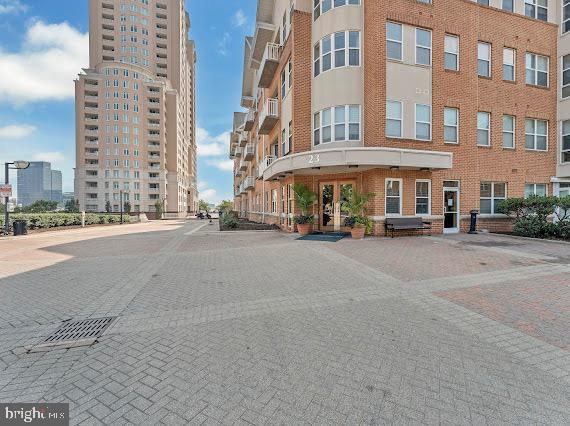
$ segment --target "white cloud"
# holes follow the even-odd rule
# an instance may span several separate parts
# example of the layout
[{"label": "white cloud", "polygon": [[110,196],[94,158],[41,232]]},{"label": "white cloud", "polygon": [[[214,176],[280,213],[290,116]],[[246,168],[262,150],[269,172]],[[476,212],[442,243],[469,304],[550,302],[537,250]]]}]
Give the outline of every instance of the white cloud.
[{"label": "white cloud", "polygon": [[18,0],[0,0],[0,14],[16,14],[20,12],[27,12],[27,6],[23,4]]},{"label": "white cloud", "polygon": [[20,105],[32,102],[50,100],[65,100],[74,98],[74,85],[73,81],[81,71],[82,67],[87,67],[89,63],[89,38],[87,33],[83,34],[65,22],[58,24],[47,24],[41,21],[36,21],[28,28],[24,42],[19,52],[4,52],[0,46],[0,68],[4,76],[10,76],[0,79],[0,98],[15,105]]},{"label": "white cloud", "polygon": [[52,163],[52,165],[57,165],[57,163],[61,163],[61,162],[65,161],[65,157],[63,153],[59,152],[39,152],[34,154],[32,159],[35,161],[43,161]]},{"label": "white cloud", "polygon": [[236,27],[241,27],[247,24],[247,17],[241,8],[240,10],[239,8],[232,18],[232,24]]},{"label": "white cloud", "polygon": [[14,140],[23,139],[29,136],[36,131],[36,127],[29,125],[8,125],[0,128],[0,140]]},{"label": "white cloud", "polygon": [[205,128],[198,127],[196,133],[198,155],[204,157],[220,156],[228,154],[230,133],[229,131],[224,132],[216,136],[212,136]]},{"label": "white cloud", "polygon": [[207,164],[216,168],[222,171],[230,172],[233,171],[234,165],[234,161],[232,160],[217,159],[213,159],[211,160],[207,160]]},{"label": "white cloud", "polygon": [[224,56],[228,55],[228,44],[230,40],[230,35],[228,32],[224,32],[222,38],[218,43],[218,53]]},{"label": "white cloud", "polygon": [[219,194],[217,190],[212,188],[205,188],[199,191],[199,199],[207,202],[211,204],[217,205],[223,200],[233,200],[233,196],[226,194]]}]

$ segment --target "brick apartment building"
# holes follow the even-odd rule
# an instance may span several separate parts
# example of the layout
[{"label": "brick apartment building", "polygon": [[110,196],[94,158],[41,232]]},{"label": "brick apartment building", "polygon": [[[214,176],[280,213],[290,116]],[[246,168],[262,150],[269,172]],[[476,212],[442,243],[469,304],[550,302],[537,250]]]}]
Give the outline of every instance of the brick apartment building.
[{"label": "brick apartment building", "polygon": [[320,195],[314,211],[320,231],[343,229],[344,219],[340,205],[352,188],[377,194],[367,212],[375,222],[375,233],[383,233],[386,216],[423,216],[440,232],[458,232],[467,228],[470,210],[480,210],[479,227],[489,229],[506,228],[510,224],[496,209],[502,199],[532,194],[569,194],[570,181],[570,33],[570,1],[538,0],[258,0],[255,34],[245,39],[243,82],[241,104],[248,111],[235,113],[229,155],[235,162],[235,208],[252,220],[278,224],[284,229],[293,230],[292,215],[296,213],[292,183],[303,182]]},{"label": "brick apartment building", "polygon": [[129,202],[135,212],[154,212],[157,201],[163,203],[166,214],[172,217],[185,216],[187,211],[196,211],[198,204],[195,126],[195,66],[196,58],[194,42],[188,39],[190,20],[182,0],[89,0],[90,65],[75,82],[76,102],[76,150],[75,193],[82,209],[89,211],[104,211],[109,202],[113,211],[120,210],[121,199]]}]

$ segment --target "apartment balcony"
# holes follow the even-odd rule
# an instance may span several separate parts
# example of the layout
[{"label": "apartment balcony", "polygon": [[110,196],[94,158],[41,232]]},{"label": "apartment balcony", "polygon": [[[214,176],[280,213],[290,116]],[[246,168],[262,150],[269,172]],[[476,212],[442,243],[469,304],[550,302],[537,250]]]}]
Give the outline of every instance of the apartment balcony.
[{"label": "apartment balcony", "polygon": [[152,160],[160,161],[160,155],[158,154],[149,153],[148,157],[151,161]]},{"label": "apartment balcony", "polygon": [[238,147],[235,148],[235,154],[234,152],[235,157],[241,158],[239,157],[241,157],[243,153],[242,148],[238,146]]},{"label": "apartment balcony", "polygon": [[239,164],[239,170],[244,171],[246,171],[248,167],[249,161],[242,159],[241,160]]},{"label": "apartment balcony", "polygon": [[88,136],[98,136],[98,130],[90,129],[86,129],[85,131],[85,135]]},{"label": "apartment balcony", "polygon": [[280,53],[280,45],[273,43],[267,43],[261,63],[259,70],[258,88],[269,88],[273,80],[279,65]]},{"label": "apartment balcony", "polygon": [[251,109],[247,113],[244,126],[244,130],[246,131],[250,131],[253,129],[255,118],[255,110]]},{"label": "apartment balcony", "polygon": [[161,125],[160,123],[148,123],[148,127],[151,128],[155,128],[160,129]]},{"label": "apartment balcony", "polygon": [[98,102],[98,96],[95,94],[85,94],[85,100],[91,101]]},{"label": "apartment balcony", "polygon": [[258,178],[263,178],[263,174],[266,169],[271,165],[276,158],[277,157],[271,156],[265,156],[258,166]]},{"label": "apartment balcony", "polygon": [[253,190],[255,187],[255,180],[253,176],[248,176],[244,179],[243,184],[244,188],[246,191],[249,190]]},{"label": "apartment balcony", "polygon": [[97,90],[99,86],[98,85],[97,81],[91,80],[86,80],[85,83],[85,87],[86,89],[90,89]]},{"label": "apartment balcony", "polygon": [[241,132],[238,138],[238,145],[243,148],[244,147],[245,147],[248,142],[248,139],[246,134]]},{"label": "apartment balcony", "polygon": [[98,113],[99,111],[98,107],[89,106],[85,106],[84,109],[87,112],[94,113]]},{"label": "apartment balcony", "polygon": [[85,143],[89,145],[98,145],[98,139],[86,139]]},{"label": "apartment balcony", "polygon": [[98,116],[97,118],[91,117],[85,117],[85,122],[88,123],[98,123],[99,121]]},{"label": "apartment balcony", "polygon": [[236,158],[235,157],[235,153],[237,145],[238,144],[232,143],[231,142],[230,147],[229,158],[232,159]]},{"label": "apartment balcony", "polygon": [[99,151],[97,150],[86,150],[85,152],[85,156],[88,157],[98,157],[99,153]]},{"label": "apartment balcony", "polygon": [[255,155],[255,148],[253,144],[252,143],[248,143],[245,147],[243,151],[243,158],[248,161],[253,159]]},{"label": "apartment balcony", "polygon": [[259,127],[258,134],[264,135],[268,135],[277,123],[279,120],[279,104],[278,99],[274,98],[270,98],[266,100],[262,110],[259,122]]},{"label": "apartment balcony", "polygon": [[239,169],[238,168],[235,172],[235,177],[241,177],[243,174],[243,172]]},{"label": "apartment balcony", "polygon": [[160,163],[149,163],[149,169],[160,169]]}]

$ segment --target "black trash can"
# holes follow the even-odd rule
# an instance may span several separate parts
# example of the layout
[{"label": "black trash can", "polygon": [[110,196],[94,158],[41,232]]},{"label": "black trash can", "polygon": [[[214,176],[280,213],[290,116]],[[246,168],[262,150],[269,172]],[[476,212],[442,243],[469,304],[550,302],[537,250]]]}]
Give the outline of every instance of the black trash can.
[{"label": "black trash can", "polygon": [[27,234],[27,221],[25,220],[17,220],[13,221],[13,226],[14,236],[24,235]]}]

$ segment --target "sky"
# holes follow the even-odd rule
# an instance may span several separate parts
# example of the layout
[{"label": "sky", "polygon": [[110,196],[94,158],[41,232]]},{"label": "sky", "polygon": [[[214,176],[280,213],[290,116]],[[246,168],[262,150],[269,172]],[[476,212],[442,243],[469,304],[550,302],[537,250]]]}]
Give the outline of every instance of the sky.
[{"label": "sky", "polygon": [[[83,68],[88,68],[88,0],[0,0],[0,166],[12,160],[50,161],[54,169],[62,170],[64,191],[73,191],[73,172],[75,158],[74,80]],[[197,51],[197,110],[198,184],[201,198],[213,203],[233,198],[233,163],[228,157],[229,133],[232,127],[233,111],[240,111],[241,84],[244,36],[252,34],[254,27],[256,0],[185,0],[191,21],[190,38],[195,39]],[[10,179],[15,185],[16,177],[13,171]]]}]

